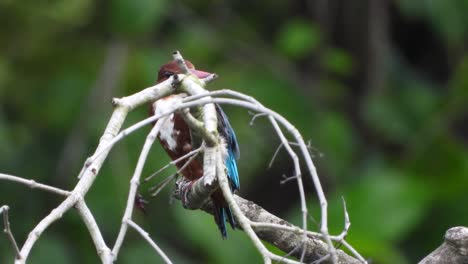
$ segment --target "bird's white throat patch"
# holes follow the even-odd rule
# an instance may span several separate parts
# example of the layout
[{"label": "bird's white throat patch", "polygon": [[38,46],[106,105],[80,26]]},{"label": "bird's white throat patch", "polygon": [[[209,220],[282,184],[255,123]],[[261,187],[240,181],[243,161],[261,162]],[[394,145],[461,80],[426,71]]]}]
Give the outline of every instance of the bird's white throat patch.
[{"label": "bird's white throat patch", "polygon": [[[174,114],[170,114],[166,121],[162,125],[159,134],[160,140],[165,141],[170,151],[171,150],[175,150],[177,146],[177,138],[181,131],[174,131]],[[155,115],[159,115],[165,113],[174,109],[177,105],[181,103],[181,99],[183,98],[183,95],[174,95],[164,98],[158,100],[158,101],[154,102],[153,106],[155,110]]]}]

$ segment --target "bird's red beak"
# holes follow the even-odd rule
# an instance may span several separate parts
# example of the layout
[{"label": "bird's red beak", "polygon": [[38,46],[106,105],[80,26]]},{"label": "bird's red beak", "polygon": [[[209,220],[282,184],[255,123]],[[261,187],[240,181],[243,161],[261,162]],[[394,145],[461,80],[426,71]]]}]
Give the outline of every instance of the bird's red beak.
[{"label": "bird's red beak", "polygon": [[189,69],[190,72],[195,75],[200,79],[206,78],[207,77],[211,75],[212,73],[202,71],[193,69]]}]

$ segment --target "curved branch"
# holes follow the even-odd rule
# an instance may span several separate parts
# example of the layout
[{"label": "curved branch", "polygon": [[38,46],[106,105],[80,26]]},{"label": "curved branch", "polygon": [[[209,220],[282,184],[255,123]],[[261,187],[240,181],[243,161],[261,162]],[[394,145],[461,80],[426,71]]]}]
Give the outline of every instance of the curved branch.
[{"label": "curved branch", "polygon": [[[213,75],[201,80],[188,72],[185,62],[179,52],[174,52],[174,58],[184,69],[184,74],[174,75],[164,82],[127,97],[113,99],[114,111],[94,153],[85,163],[79,175],[79,181],[71,192],[2,174],[4,178],[66,196],[65,200],[39,223],[31,232],[20,251],[21,258],[14,263],[20,264],[25,263],[30,251],[42,233],[72,207],[76,207],[88,228],[102,262],[111,264],[117,256],[125,235],[128,225],[135,227],[131,219],[133,204],[140,177],[149,149],[157,134],[158,124],[154,127],[143,147],[130,187],[126,210],[122,220],[122,225],[113,252],[108,248],[91,213],[84,202],[84,198],[113,146],[129,134],[148,124],[179,110],[185,114],[186,119],[196,121],[197,129],[204,130],[203,167],[204,175],[202,180],[188,185],[181,185],[185,190],[181,196],[185,198],[184,206],[198,196],[208,195],[220,186],[238,222],[262,255],[266,264],[274,261],[295,264],[300,262],[273,254],[261,242],[259,238],[268,239],[266,230],[272,229],[276,232],[289,232],[297,237],[293,239],[288,235],[289,242],[294,241],[293,245],[280,237],[277,246],[289,251],[288,255],[299,257],[301,262],[311,256],[317,261],[326,261],[337,263],[341,256],[341,251],[336,251],[331,241],[340,241],[362,262],[366,261],[344,240],[349,226],[349,219],[346,220],[345,230],[338,236],[328,235],[327,202],[315,168],[305,143],[297,129],[279,114],[265,107],[252,97],[231,91],[222,91],[218,93],[242,99],[212,98],[213,94],[204,89],[205,85],[217,76]],[[214,103],[235,105],[258,112],[268,117],[285,148],[293,161],[296,173],[293,177],[297,181],[302,213],[302,228],[291,226],[282,220],[266,222],[254,222],[243,211],[231,192],[228,184],[223,161],[224,144],[217,131],[218,121]],[[302,153],[317,193],[321,208],[321,221],[320,234],[307,231],[307,209],[299,157],[292,148],[282,129],[287,130],[295,139]],[[128,113],[140,105],[151,102],[175,92],[193,95],[177,102],[166,113],[143,120],[120,132],[120,130]],[[201,112],[201,119],[197,120],[184,110],[196,106]],[[197,208],[205,204],[206,199],[201,199],[189,208]],[[323,246],[323,252],[311,253],[317,243]],[[266,215],[270,213],[257,211],[256,214]],[[308,244],[313,239],[313,245]]]},{"label": "curved branch", "polygon": [[[303,232],[302,228],[296,226],[270,213],[258,205],[235,194],[234,197],[235,201],[243,213],[251,222],[253,229],[259,238],[274,245],[279,249],[286,253],[291,253],[290,255],[300,260],[303,248],[305,251],[304,261],[307,263],[320,259],[328,254],[328,245],[321,240],[322,235],[319,233],[308,232],[305,242],[303,239]],[[187,185],[188,181],[180,177],[176,185],[176,189],[174,193],[174,197],[179,200],[183,201],[182,195],[187,192]],[[362,263],[363,260],[356,259],[348,255],[341,250],[337,250],[338,263]],[[211,201],[207,200],[207,202],[200,208],[208,213],[213,214]],[[204,184],[199,180],[192,185],[192,190],[198,188],[203,189]],[[190,190],[188,199],[193,198],[195,194]],[[199,190],[202,194],[205,191]]]},{"label": "curved branch", "polygon": [[[113,100],[115,108],[98,146],[95,153],[101,153],[92,164],[86,162],[79,176],[80,180],[68,196],[59,206],[54,209],[36,225],[29,235],[20,251],[23,258],[14,262],[17,264],[23,264],[25,263],[32,248],[44,231],[53,223],[62,217],[63,214],[65,213],[84,197],[93,183],[110,150],[107,143],[112,140],[118,133],[122,126],[128,113],[136,107],[162,97],[169,94],[173,91],[172,82],[172,78],[169,79],[157,85],[150,87],[130,96]],[[98,252],[103,263],[110,263],[111,256],[106,253],[111,252],[106,250],[102,253]]]},{"label": "curved branch", "polygon": [[142,150],[135,169],[134,174],[130,182],[130,188],[128,196],[127,203],[124,214],[122,218],[121,226],[116,242],[112,251],[114,262],[117,258],[122,245],[128,228],[128,224],[131,220],[136,196],[138,187],[140,183],[140,177],[149,152],[160,130],[162,125],[168,120],[168,117],[164,117],[159,119],[148,135]]},{"label": "curved branch", "polygon": [[226,103],[238,105],[256,111],[260,113],[267,114],[269,119],[276,131],[282,143],[291,157],[294,163],[296,172],[296,177],[298,185],[301,203],[301,210],[303,214],[303,227],[304,233],[307,229],[307,208],[305,204],[305,196],[303,188],[301,174],[297,156],[290,146],[283,133],[278,125],[277,121],[281,123],[295,138],[301,150],[305,160],[315,187],[320,204],[321,210],[321,227],[320,229],[328,245],[331,256],[333,261],[336,262],[336,257],[334,253],[334,247],[329,237],[328,226],[328,214],[327,210],[328,204],[315,167],[313,163],[306,145],[301,135],[296,128],[283,117],[275,112],[266,108],[253,97],[237,92],[225,89],[204,94],[191,96],[184,99],[184,101],[203,100],[204,96],[227,95],[242,99],[253,104],[253,108],[249,107],[239,102],[234,103],[234,102],[227,99]]}]

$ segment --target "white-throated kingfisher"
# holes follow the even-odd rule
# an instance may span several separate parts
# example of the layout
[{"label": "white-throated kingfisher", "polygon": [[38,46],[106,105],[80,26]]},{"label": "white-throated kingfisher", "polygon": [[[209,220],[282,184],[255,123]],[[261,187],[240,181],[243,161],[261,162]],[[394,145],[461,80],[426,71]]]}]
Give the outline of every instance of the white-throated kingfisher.
[{"label": "white-throated kingfisher", "polygon": [[[200,146],[202,140],[194,138],[197,137],[191,132],[189,127],[181,115],[177,113],[172,113],[169,118],[162,126],[158,138],[161,144],[172,160],[175,160],[187,154]],[[218,122],[218,132],[226,144],[227,155],[224,162],[230,186],[233,192],[240,188],[239,178],[236,161],[239,157],[239,148],[235,134],[225,114],[219,105],[215,104]],[[215,221],[224,239],[227,235],[226,228],[226,217],[234,230],[235,222],[231,211],[225,200],[221,190],[219,188],[210,196],[213,204],[213,213]],[[203,176],[203,158],[195,158],[181,170],[182,176],[191,181],[194,182]],[[163,65],[158,72],[157,83],[164,81],[173,75],[182,73],[182,70],[176,61],[172,61]],[[163,110],[170,102],[170,97],[182,95],[174,94],[158,100],[151,104],[150,113],[152,115],[165,111]],[[200,78],[205,78],[211,74],[203,71],[196,70],[192,63],[186,60],[186,64],[190,72]],[[186,159],[176,163],[176,167],[180,169],[185,165]]]}]

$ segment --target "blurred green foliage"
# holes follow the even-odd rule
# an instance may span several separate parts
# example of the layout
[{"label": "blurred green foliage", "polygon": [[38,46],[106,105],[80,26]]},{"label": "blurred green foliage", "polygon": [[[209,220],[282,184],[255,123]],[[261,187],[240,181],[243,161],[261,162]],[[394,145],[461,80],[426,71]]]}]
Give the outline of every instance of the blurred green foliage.
[{"label": "blurred green foliage", "polygon": [[[328,9],[305,1],[253,1],[248,5],[234,1],[152,1],[148,0],[68,1],[0,1],[0,171],[68,189],[73,187],[84,160],[95,148],[112,110],[109,99],[131,94],[153,84],[160,65],[171,59],[171,52],[176,49],[202,69],[214,71],[221,76],[210,89],[230,88],[253,96],[291,121],[312,144],[312,152],[330,202],[330,230],[336,233],[341,232],[343,221],[342,195],[346,201],[352,224],[348,238],[360,253],[378,263],[415,263],[438,246],[447,227],[468,224],[468,212],[462,206],[468,202],[466,191],[468,184],[468,108],[468,55],[466,49],[468,35],[467,0],[400,0],[383,7],[388,19],[379,30],[385,41],[374,41],[370,27],[386,17],[372,18],[371,0],[347,4],[331,0]],[[178,202],[170,203],[171,188],[150,202],[148,217],[135,211],[135,218],[176,263],[259,263],[262,259],[242,232],[229,230],[229,239],[222,241],[211,216],[202,212],[184,210]],[[300,223],[298,196],[294,185],[280,185],[281,175],[292,173],[289,158],[281,152],[272,169],[267,170],[268,163],[279,142],[264,119],[258,118],[251,127],[248,111],[230,107],[225,107],[238,136],[241,148],[240,170],[242,186],[241,195],[258,203],[274,213],[295,223]],[[144,128],[116,146],[86,198],[110,247],[115,239],[126,199],[129,181],[148,129]],[[74,211],[70,212],[46,232],[32,252],[31,263],[97,263],[98,259],[86,229]],[[0,185],[0,205],[10,205],[12,227],[20,244],[35,224],[61,201],[58,197],[3,181]],[[160,259],[138,235],[131,230],[117,263],[161,263]],[[148,175],[167,163],[168,159],[160,147],[154,146],[143,174]],[[312,217],[319,219],[318,206],[310,179],[306,178],[306,187]],[[10,263],[14,257],[4,237],[0,237],[0,263]],[[146,117],[148,109],[138,109],[128,117],[126,127]],[[148,185],[143,185],[140,192],[146,196]],[[316,224],[312,219],[309,225],[315,230]]]},{"label": "blurred green foliage", "polygon": [[320,42],[320,32],[318,28],[312,23],[305,21],[292,19],[286,23],[282,26],[281,30],[278,35],[277,45],[279,50],[289,57],[296,59],[303,57],[312,51],[317,48]]}]

